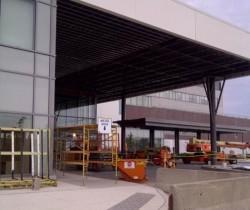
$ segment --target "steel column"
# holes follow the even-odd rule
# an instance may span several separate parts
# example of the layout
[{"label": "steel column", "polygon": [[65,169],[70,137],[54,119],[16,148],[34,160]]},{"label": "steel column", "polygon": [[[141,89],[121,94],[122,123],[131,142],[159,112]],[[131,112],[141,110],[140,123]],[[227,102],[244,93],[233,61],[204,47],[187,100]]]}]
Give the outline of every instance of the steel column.
[{"label": "steel column", "polygon": [[212,154],[211,159],[211,164],[214,165],[216,164],[216,155],[217,151],[216,138],[216,100],[215,83],[215,79],[214,77],[210,77],[206,79],[206,83],[204,85],[208,100],[209,104],[210,124],[210,133],[211,151]]},{"label": "steel column", "polygon": [[197,131],[196,136],[197,139],[201,139],[201,131]]},{"label": "steel column", "polygon": [[216,137],[217,141],[220,141],[220,132],[217,132]]},{"label": "steel column", "polygon": [[121,131],[121,151],[124,155],[125,152],[126,136],[126,128],[124,124],[125,120],[125,114],[126,114],[125,110],[126,102],[126,98],[123,96],[121,100],[121,118],[122,122]]},{"label": "steel column", "polygon": [[180,142],[179,134],[179,130],[177,130],[179,129],[175,130],[175,153],[178,154],[179,154],[179,140]]},{"label": "steel column", "polygon": [[154,130],[155,129],[151,128],[149,130],[149,148],[154,148],[155,144],[154,140],[155,138],[154,134]]}]

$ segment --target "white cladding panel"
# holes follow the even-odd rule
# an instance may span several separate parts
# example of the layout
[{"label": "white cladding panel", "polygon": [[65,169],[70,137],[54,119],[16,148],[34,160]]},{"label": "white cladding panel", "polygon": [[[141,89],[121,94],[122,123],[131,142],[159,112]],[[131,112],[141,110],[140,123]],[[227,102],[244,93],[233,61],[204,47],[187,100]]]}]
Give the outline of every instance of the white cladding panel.
[{"label": "white cladding panel", "polygon": [[196,40],[207,44],[213,46],[223,49],[230,52],[250,58],[250,33],[245,32],[238,29],[227,24],[200,13],[197,13],[196,30]]},{"label": "white cladding panel", "polygon": [[236,54],[250,59],[250,34],[210,16],[204,14],[178,2],[173,0],[159,0],[155,1],[149,0],[77,0],[103,9],[129,18],[132,20],[140,22],[184,37],[185,38],[192,39],[210,46]]},{"label": "white cladding panel", "polygon": [[164,0],[150,1],[152,0],[136,0],[136,19],[140,21],[162,29],[190,38],[195,39],[195,13],[191,10],[184,7],[178,3],[172,1]]}]

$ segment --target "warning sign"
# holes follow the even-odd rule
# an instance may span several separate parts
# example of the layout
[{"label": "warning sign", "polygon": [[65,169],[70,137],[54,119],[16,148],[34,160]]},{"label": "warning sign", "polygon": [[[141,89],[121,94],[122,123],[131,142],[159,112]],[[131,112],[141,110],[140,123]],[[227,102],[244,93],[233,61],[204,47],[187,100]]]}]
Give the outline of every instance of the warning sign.
[{"label": "warning sign", "polygon": [[109,134],[111,133],[112,119],[103,118],[99,118],[98,121],[98,132],[104,134]]},{"label": "warning sign", "polygon": [[125,161],[124,164],[124,168],[127,169],[134,169],[135,167],[135,162],[133,161]]}]

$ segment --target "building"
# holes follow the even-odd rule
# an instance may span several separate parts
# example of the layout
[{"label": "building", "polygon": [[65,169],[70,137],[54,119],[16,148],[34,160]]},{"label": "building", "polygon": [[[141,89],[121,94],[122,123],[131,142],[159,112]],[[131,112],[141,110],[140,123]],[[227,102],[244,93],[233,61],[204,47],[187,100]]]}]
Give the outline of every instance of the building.
[{"label": "building", "polygon": [[[129,103],[134,103],[133,97],[147,95],[147,99],[137,98],[136,103],[143,103],[148,100],[148,105],[162,104],[153,93],[165,91],[171,91],[163,93],[178,99],[206,103],[204,95],[195,96],[195,93],[191,96],[186,93],[171,90],[201,84],[206,78],[211,84],[210,91],[214,88],[215,81],[243,76],[250,74],[250,56],[249,33],[171,0],[162,0],[157,3],[149,1],[145,4],[141,1],[120,1],[114,0],[106,1],[82,0],[84,1],[48,0],[0,0],[0,123],[0,127],[21,128],[48,128],[52,131],[49,136],[53,139],[54,126],[66,126],[87,123],[95,123],[97,114],[97,103],[118,100],[123,97],[132,98]],[[136,106],[128,105],[126,118],[131,119],[130,113],[135,113]],[[211,126],[212,135],[211,142],[215,140],[216,123],[212,121]],[[49,149],[50,157],[53,157],[53,142],[51,140]],[[212,117],[216,114],[213,107],[209,113]],[[211,100],[215,101],[216,96],[211,93]],[[249,128],[249,124],[245,121],[241,124]],[[52,158],[50,158],[50,168],[52,168]],[[136,118],[141,117],[138,111]],[[1,139],[5,135],[1,132]],[[203,114],[198,114],[202,118]]]},{"label": "building", "polygon": [[[127,142],[131,137],[134,141],[133,143],[135,148],[140,150],[146,147],[150,147],[150,129],[154,134],[154,146],[158,148],[164,145],[169,146],[173,152],[175,145],[175,130],[180,129],[179,137],[180,143],[180,152],[186,152],[186,145],[190,138],[197,137],[197,138],[210,139],[209,130],[209,123],[208,116],[209,110],[207,97],[203,86],[194,86],[192,87],[184,88],[147,95],[139,96],[126,99],[126,119],[132,123],[127,122],[126,135]],[[218,118],[221,128],[228,129],[228,131],[224,131],[218,132],[217,138],[221,140],[232,141],[249,142],[250,136],[246,130],[250,123],[250,119],[242,119],[234,117],[225,116],[223,112],[223,98],[222,96],[218,110]],[[115,121],[120,121],[121,117],[121,102],[117,101],[99,104],[97,105],[97,117],[111,118]],[[139,119],[146,118],[146,120],[153,122],[156,125],[150,126],[142,125]],[[220,94],[221,84],[218,82],[216,96],[218,100]],[[170,124],[171,120],[175,125]],[[181,129],[185,124],[186,128]],[[138,123],[134,122],[138,119]],[[197,126],[196,129],[192,127]]]}]

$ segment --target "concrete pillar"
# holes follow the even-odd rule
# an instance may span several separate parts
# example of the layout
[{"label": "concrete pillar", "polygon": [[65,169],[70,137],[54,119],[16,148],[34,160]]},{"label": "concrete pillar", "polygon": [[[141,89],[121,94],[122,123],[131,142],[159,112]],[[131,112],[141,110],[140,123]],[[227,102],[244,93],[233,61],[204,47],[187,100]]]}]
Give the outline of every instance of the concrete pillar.
[{"label": "concrete pillar", "polygon": [[179,129],[175,130],[175,153],[178,154],[179,154],[179,142],[180,144],[179,140],[180,142],[179,135],[179,130],[177,130]]},{"label": "concrete pillar", "polygon": [[150,136],[149,134],[149,146],[150,148],[154,148],[155,144],[154,146],[154,141],[155,137],[154,134],[154,130],[155,129],[151,128],[149,130],[150,134],[149,132]]}]

